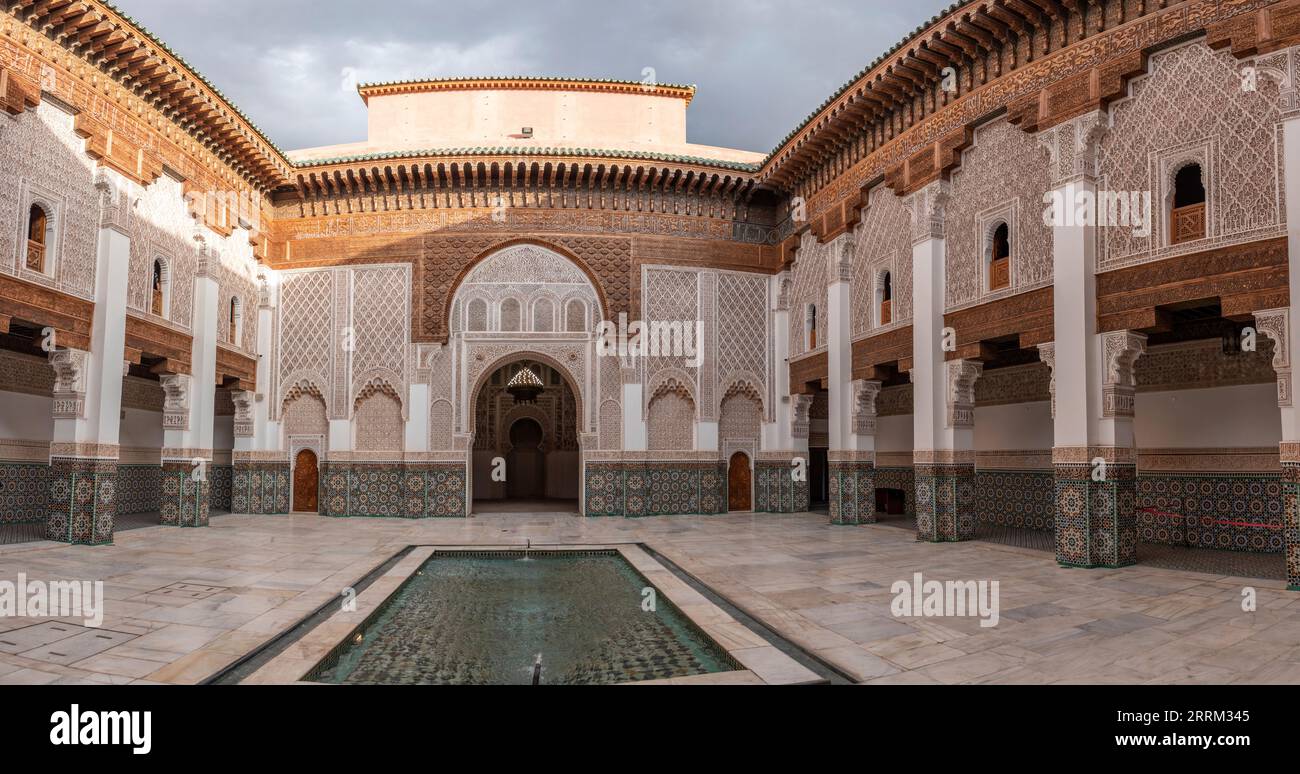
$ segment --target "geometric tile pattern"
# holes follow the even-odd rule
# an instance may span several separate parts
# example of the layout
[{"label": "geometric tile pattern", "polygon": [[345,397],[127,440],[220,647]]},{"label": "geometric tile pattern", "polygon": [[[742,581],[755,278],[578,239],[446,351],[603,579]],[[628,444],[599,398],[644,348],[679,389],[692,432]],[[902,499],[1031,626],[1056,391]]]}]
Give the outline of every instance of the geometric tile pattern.
[{"label": "geometric tile pattern", "polygon": [[829,463],[829,511],[831,524],[851,525],[876,523],[874,464],[867,462],[846,462],[836,461]]},{"label": "geometric tile pattern", "polygon": [[319,511],[322,516],[420,519],[431,518],[463,518],[467,517],[465,465],[458,463],[326,463],[322,465]]},{"label": "geometric tile pattern", "polygon": [[876,490],[887,489],[896,490],[904,493],[904,515],[911,518],[915,518],[915,479],[912,467],[876,467],[874,471],[875,486]]},{"label": "geometric tile pattern", "polygon": [[1284,547],[1285,551],[1288,583],[1291,590],[1300,590],[1300,465],[1289,462],[1283,462],[1284,508]]},{"label": "geometric tile pattern", "polygon": [[161,523],[168,526],[193,527],[204,527],[209,525],[210,501],[210,483],[206,470],[197,470],[192,463],[183,461],[164,461],[162,465],[162,495],[160,503]]},{"label": "geometric tile pattern", "polygon": [[68,458],[54,458],[51,463],[50,484],[50,510],[46,525],[46,539],[54,541],[74,544],[97,545],[111,544],[113,539],[117,461],[113,460]]},{"label": "geometric tile pattern", "polygon": [[1137,529],[1136,508],[1136,466],[1112,463],[1108,465],[1102,481],[1094,481],[1092,465],[1059,463],[1055,465],[1056,531],[1057,558],[1060,565],[1087,568],[1102,567],[1113,568],[1136,564]]},{"label": "geometric tile pattern", "polygon": [[1050,531],[1054,529],[1054,478],[1052,470],[979,470],[976,474],[976,516],[981,523],[1010,527]]},{"label": "geometric tile pattern", "polygon": [[135,514],[159,512],[160,508],[160,497],[162,490],[162,468],[158,465],[131,465],[119,464],[117,472],[117,499],[115,513],[120,516]]},{"label": "geometric tile pattern", "polygon": [[728,506],[725,465],[718,463],[619,463],[594,462],[586,464],[585,503],[587,517],[634,517],[676,515],[711,515],[725,513]]},{"label": "geometric tile pattern", "polygon": [[6,463],[0,463],[0,524],[35,523],[45,523],[47,516],[50,492],[49,485],[50,466],[43,464]]},{"label": "geometric tile pattern", "polygon": [[809,506],[809,489],[807,480],[799,481],[794,480],[792,463],[788,461],[758,460],[755,464],[755,512],[768,513],[796,513],[808,511]]},{"label": "geometric tile pattern", "polygon": [[914,468],[916,497],[916,515],[918,540],[930,542],[954,542],[974,539],[976,530],[975,505],[975,467],[969,464],[917,464]]},{"label": "geometric tile pattern", "polygon": [[233,478],[233,465],[210,465],[208,471],[211,488],[210,497],[210,506],[212,510],[228,512],[232,510],[231,505]]},{"label": "geometric tile pattern", "polygon": [[231,510],[235,513],[256,515],[289,514],[290,466],[287,462],[238,462],[233,465],[233,473],[231,495]]},{"label": "geometric tile pattern", "polygon": [[1283,552],[1283,483],[1281,475],[1267,473],[1233,474],[1224,473],[1194,474],[1139,474],[1137,481],[1137,520],[1138,538],[1142,542],[1250,552],[1279,553]]}]

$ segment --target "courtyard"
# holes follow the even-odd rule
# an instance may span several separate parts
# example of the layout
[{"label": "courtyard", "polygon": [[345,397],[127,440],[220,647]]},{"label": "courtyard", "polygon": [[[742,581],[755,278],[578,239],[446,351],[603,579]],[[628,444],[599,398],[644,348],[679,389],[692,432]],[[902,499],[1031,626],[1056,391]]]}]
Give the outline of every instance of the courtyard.
[{"label": "courtyard", "polygon": [[[1047,551],[983,541],[943,544],[917,542],[914,532],[884,524],[836,527],[817,514],[719,516],[703,518],[584,519],[561,513],[509,513],[448,520],[333,519],[316,516],[214,516],[208,529],[152,527],[120,532],[111,546],[87,547],[42,542],[0,546],[0,578],[104,580],[105,601],[102,629],[83,630],[75,619],[0,618],[0,684],[105,683],[195,684],[209,680],[292,628],[409,546],[525,547],[641,544],[675,565],[744,613],[848,681],[867,684],[1061,683],[1065,684],[1300,683],[1300,597],[1285,590],[1285,581],[1233,577],[1139,565],[1121,569],[1063,569]],[[998,625],[984,628],[976,617],[895,617],[891,586],[920,572],[927,580],[1000,582]],[[752,629],[734,632],[742,647],[771,648]],[[1243,612],[1243,590],[1256,591],[1256,610]]]}]

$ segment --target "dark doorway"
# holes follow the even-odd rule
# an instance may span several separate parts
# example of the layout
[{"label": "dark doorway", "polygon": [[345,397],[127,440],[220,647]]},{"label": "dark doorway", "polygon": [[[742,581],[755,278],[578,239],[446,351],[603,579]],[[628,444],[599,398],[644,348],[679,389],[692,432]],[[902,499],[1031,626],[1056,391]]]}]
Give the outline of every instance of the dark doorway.
[{"label": "dark doorway", "polygon": [[829,481],[828,448],[810,448],[808,476],[810,508],[826,508],[829,504]]},{"label": "dark doorway", "polygon": [[736,452],[730,459],[728,474],[729,510],[738,512],[752,510],[752,501],[751,492],[752,474],[749,456],[743,452]]},{"label": "dark doorway", "polygon": [[507,491],[509,499],[541,499],[545,497],[545,455],[541,447],[544,439],[544,433],[539,423],[531,418],[516,420],[511,426],[508,435],[511,445],[507,463]]},{"label": "dark doorway", "polygon": [[293,476],[293,511],[303,513],[314,513],[318,511],[318,489],[319,477],[317,456],[312,450],[304,449],[297,454],[294,465]]},{"label": "dark doorway", "polygon": [[900,516],[905,514],[906,508],[906,492],[896,489],[876,489],[876,513],[892,516]]}]

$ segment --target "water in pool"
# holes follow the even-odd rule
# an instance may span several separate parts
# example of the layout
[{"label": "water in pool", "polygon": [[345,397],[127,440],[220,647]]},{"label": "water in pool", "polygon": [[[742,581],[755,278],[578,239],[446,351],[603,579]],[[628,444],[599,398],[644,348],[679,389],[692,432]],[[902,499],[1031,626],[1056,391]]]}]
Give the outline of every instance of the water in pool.
[{"label": "water in pool", "polygon": [[514,554],[435,555],[395,595],[365,630],[315,669],[308,681],[342,684],[404,684],[443,685],[532,684],[537,657],[541,655],[541,684],[607,684],[704,674],[736,669],[722,650],[659,596],[654,611],[643,610],[643,591],[650,585],[618,554],[566,554],[533,552],[528,560]]}]

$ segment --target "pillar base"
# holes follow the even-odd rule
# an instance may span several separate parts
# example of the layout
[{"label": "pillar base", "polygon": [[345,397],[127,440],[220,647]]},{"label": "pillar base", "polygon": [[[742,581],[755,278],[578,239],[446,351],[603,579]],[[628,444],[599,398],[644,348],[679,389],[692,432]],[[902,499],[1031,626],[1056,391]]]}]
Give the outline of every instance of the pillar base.
[{"label": "pillar base", "polygon": [[1103,481],[1094,480],[1094,467],[1090,464],[1058,463],[1054,465],[1055,483],[1055,520],[1057,561],[1061,566],[1085,568],[1119,568],[1136,564],[1137,527],[1136,508],[1136,466],[1131,464],[1108,463]]},{"label": "pillar base", "polygon": [[914,468],[916,491],[917,540],[928,542],[960,542],[974,539],[976,522],[974,495],[975,489],[975,468],[973,464],[918,464]]},{"label": "pillar base", "polygon": [[1300,591],[1300,461],[1288,461],[1284,454],[1282,465],[1283,475],[1283,501],[1284,505],[1283,520],[1284,552],[1286,559],[1288,582],[1288,589],[1292,591]]},{"label": "pillar base", "polygon": [[[829,463],[829,505],[830,523],[840,525],[854,525],[875,523],[875,467],[873,461],[857,459],[832,459]],[[840,453],[832,452],[832,458]]]},{"label": "pillar base", "polygon": [[233,465],[231,501],[231,512],[238,514],[263,515],[287,515],[290,508],[290,465],[288,461],[243,461],[236,459]]},{"label": "pillar base", "polygon": [[189,461],[163,461],[162,466],[162,495],[160,500],[161,524],[165,526],[190,527],[204,527],[209,526],[211,491],[211,486],[206,469],[200,480],[195,478],[195,465]]},{"label": "pillar base", "polygon": [[50,508],[46,521],[46,539],[53,541],[78,545],[104,545],[113,543],[118,463],[116,459],[76,458],[55,458],[50,459]]}]

